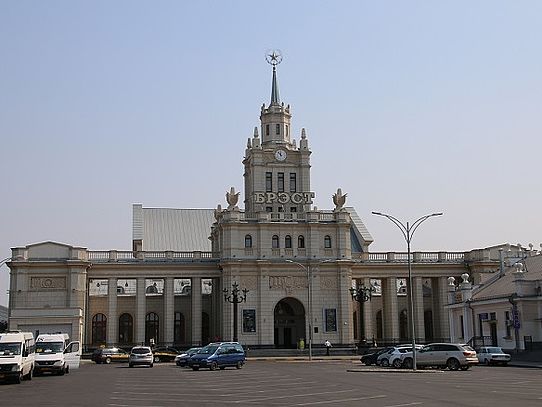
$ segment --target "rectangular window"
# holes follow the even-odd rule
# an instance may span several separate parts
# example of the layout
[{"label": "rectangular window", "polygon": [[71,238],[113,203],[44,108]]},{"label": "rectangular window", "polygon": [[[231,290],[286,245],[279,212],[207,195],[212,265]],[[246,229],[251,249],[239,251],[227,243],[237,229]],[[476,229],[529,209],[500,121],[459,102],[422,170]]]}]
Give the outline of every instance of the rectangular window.
[{"label": "rectangular window", "polygon": [[285,125],[285,135],[288,136],[289,136],[289,129],[288,125]]},{"label": "rectangular window", "polygon": [[278,174],[278,182],[277,189],[278,187],[278,192],[284,192],[284,173],[280,172]]},{"label": "rectangular window", "polygon": [[336,309],[332,308],[334,309],[324,309],[324,313],[325,329],[326,332],[336,332],[337,330],[337,324]]},{"label": "rectangular window", "polygon": [[273,212],[273,207],[266,207],[266,212]]},{"label": "rectangular window", "polygon": [[266,172],[266,192],[272,192],[272,173],[270,172]]},{"label": "rectangular window", "polygon": [[290,173],[290,192],[296,192],[296,173]]},{"label": "rectangular window", "polygon": [[270,126],[268,123],[266,126],[266,135],[269,135],[270,133]]},{"label": "rectangular window", "polygon": [[506,337],[512,337],[511,328],[513,324],[512,320],[510,320],[510,313],[509,311],[505,311],[505,321],[506,333]]},{"label": "rectangular window", "polygon": [[276,134],[279,135],[280,135],[280,124],[276,124]]},{"label": "rectangular window", "polygon": [[243,310],[243,332],[246,333],[252,333],[256,332],[256,313],[255,309],[247,309]]},{"label": "rectangular window", "polygon": [[461,315],[460,318],[460,326],[461,338],[465,339],[464,338],[464,334],[465,336],[464,330],[464,326],[463,315]]},{"label": "rectangular window", "polygon": [[297,207],[291,207],[290,210],[291,213],[296,213],[297,211]]}]

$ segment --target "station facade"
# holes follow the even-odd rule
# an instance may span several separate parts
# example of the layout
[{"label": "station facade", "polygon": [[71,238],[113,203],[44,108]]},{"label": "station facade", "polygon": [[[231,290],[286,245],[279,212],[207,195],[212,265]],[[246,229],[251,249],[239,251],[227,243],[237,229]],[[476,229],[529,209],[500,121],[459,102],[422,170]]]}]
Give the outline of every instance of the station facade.
[{"label": "station facade", "polygon": [[[415,252],[411,254],[413,291],[413,316],[407,307],[408,257],[404,252],[370,252],[372,237],[354,208],[346,205],[346,194],[339,188],[330,201],[331,210],[320,210],[313,205],[315,193],[311,188],[311,150],[305,129],[301,130],[298,142],[292,135],[292,109],[280,100],[275,62],[273,66],[271,100],[260,108],[260,124],[247,141],[243,156],[244,198],[241,210],[238,192],[232,187],[226,194],[226,203],[213,209],[147,208],[140,204],[133,205],[132,250],[91,251],[85,248],[53,242],[44,242],[12,249],[10,285],[9,328],[41,332],[62,331],[82,340],[89,348],[105,345],[129,346],[142,343],[175,345],[181,347],[204,344],[215,339],[234,339],[253,348],[295,348],[301,338],[318,346],[328,340],[336,346],[350,347],[367,343],[389,344],[408,341],[412,317],[418,343],[451,339],[448,305],[450,286],[467,271],[473,284],[479,282],[498,265],[497,248],[481,249],[464,252]],[[371,297],[366,301],[353,301],[351,288],[371,288]]]}]

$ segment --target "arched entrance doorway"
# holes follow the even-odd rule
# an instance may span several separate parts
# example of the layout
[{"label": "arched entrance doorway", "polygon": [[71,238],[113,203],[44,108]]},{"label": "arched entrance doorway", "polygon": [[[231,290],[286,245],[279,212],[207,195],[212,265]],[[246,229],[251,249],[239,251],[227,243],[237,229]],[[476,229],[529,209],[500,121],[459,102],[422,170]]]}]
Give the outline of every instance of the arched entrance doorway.
[{"label": "arched entrance doorway", "polygon": [[300,338],[304,338],[306,343],[305,310],[301,302],[293,298],[284,298],[276,304],[274,311],[274,343],[276,348],[293,348],[295,349]]}]

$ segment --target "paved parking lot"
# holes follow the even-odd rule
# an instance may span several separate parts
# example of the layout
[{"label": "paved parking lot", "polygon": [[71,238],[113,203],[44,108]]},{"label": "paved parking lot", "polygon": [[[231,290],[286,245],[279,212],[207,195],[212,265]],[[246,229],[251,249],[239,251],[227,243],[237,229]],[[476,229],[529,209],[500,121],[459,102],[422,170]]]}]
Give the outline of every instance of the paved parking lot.
[{"label": "paved parking lot", "polygon": [[542,369],[479,366],[465,372],[435,371],[423,371],[419,373],[389,372],[362,367],[359,362],[345,361],[281,361],[251,361],[241,370],[210,371],[206,370],[194,371],[169,364],[155,364],[154,368],[128,368],[125,364],[99,365],[87,363],[67,376],[39,377],[19,385],[0,385],[0,398],[2,405],[17,406],[40,405],[71,406],[161,406],[165,407],[178,405],[213,406],[220,404],[244,406],[357,406],[382,407],[427,406],[538,406],[542,406]]}]

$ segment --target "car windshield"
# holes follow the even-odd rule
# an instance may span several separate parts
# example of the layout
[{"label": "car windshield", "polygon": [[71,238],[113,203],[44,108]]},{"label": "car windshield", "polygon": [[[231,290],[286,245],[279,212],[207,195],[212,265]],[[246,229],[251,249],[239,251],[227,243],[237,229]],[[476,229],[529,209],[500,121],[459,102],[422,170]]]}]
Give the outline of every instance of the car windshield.
[{"label": "car windshield", "polygon": [[21,344],[19,343],[0,343],[0,355],[6,355],[4,356],[15,355],[19,355],[21,351]]},{"label": "car windshield", "polygon": [[499,347],[490,347],[485,349],[488,351],[486,352],[491,353],[503,353],[502,349]]},{"label": "car windshield", "polygon": [[36,344],[36,353],[61,353],[63,350],[63,342],[40,342]]},{"label": "car windshield", "polygon": [[148,348],[134,348],[133,350],[132,348],[132,353],[135,354],[147,354],[151,352],[152,351]]},{"label": "car windshield", "polygon": [[200,354],[213,354],[216,350],[218,347],[218,345],[209,345],[202,348],[202,349],[197,352]]},{"label": "car windshield", "polygon": [[197,353],[200,349],[201,348],[191,348],[187,350],[186,353],[191,354]]}]

